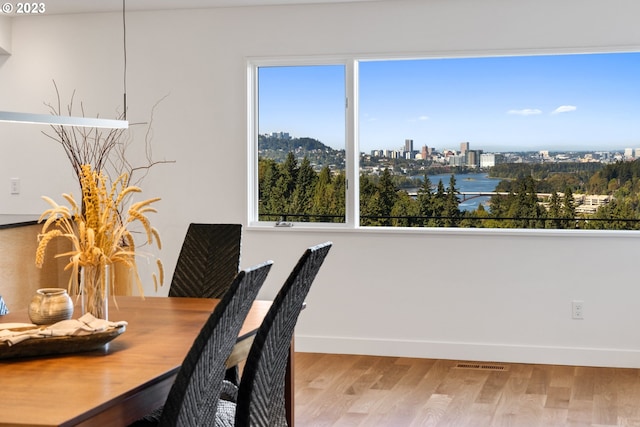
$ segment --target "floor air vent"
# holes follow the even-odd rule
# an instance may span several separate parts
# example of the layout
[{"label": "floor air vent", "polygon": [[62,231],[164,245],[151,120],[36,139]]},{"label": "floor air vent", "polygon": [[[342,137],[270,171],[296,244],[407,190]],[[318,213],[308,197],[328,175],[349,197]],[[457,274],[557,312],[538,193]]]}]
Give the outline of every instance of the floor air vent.
[{"label": "floor air vent", "polygon": [[487,370],[494,371],[505,371],[509,369],[504,365],[495,364],[477,363],[458,363],[454,368],[461,369]]}]

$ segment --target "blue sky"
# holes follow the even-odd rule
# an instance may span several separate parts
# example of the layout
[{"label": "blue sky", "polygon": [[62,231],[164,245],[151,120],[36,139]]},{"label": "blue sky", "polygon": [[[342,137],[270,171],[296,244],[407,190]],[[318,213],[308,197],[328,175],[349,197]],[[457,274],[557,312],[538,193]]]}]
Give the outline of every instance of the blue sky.
[{"label": "blue sky", "polygon": [[[360,151],[368,152],[373,149],[397,149],[404,145],[404,139],[413,139],[415,150],[424,145],[440,149],[449,148],[458,149],[460,142],[469,141],[472,148],[486,151],[616,149],[640,146],[640,53],[615,53],[513,57],[461,58],[361,62],[359,79],[360,95]],[[315,67],[281,67],[260,69],[260,110],[259,133],[285,131],[296,137],[311,136],[335,148],[344,148],[344,78],[342,66],[319,66]]]}]

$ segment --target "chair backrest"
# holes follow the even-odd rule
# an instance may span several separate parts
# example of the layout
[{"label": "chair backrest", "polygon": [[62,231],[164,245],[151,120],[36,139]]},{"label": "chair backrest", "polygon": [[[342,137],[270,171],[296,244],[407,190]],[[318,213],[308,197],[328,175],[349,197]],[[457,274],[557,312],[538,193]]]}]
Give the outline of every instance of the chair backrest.
[{"label": "chair backrest", "polygon": [[240,263],[242,226],[238,224],[203,224],[191,223],[188,228],[178,259],[169,290],[169,296],[186,297],[221,298],[227,290],[238,272]]},{"label": "chair backrest", "polygon": [[255,267],[239,272],[226,293],[204,325],[185,358],[165,403],[159,425],[164,426],[190,426],[213,425],[219,397],[226,369],[226,361],[232,350],[245,319],[273,263],[268,261]]},{"label": "chair backrest", "polygon": [[235,423],[235,427],[259,426],[270,427],[287,426],[285,400],[285,377],[290,345],[298,317],[303,307],[304,301],[315,278],[332,244],[330,241],[307,249],[278,293],[266,317],[258,330],[244,367],[238,391]]}]

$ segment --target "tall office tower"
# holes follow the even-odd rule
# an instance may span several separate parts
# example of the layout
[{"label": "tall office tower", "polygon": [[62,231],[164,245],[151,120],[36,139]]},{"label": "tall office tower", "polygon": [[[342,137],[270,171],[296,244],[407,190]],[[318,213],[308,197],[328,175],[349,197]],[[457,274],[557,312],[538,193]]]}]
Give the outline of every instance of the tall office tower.
[{"label": "tall office tower", "polygon": [[483,152],[482,150],[468,150],[466,156],[466,162],[467,166],[476,168],[480,166],[481,161],[481,157]]},{"label": "tall office tower", "polygon": [[422,153],[422,159],[426,159],[428,158],[430,154],[429,151],[428,146],[424,145],[423,147],[422,145],[421,155]]},{"label": "tall office tower", "polygon": [[464,156],[469,150],[470,146],[470,143],[468,142],[464,142],[460,143],[460,155]]},{"label": "tall office tower", "polygon": [[496,155],[492,153],[484,153],[480,155],[480,167],[483,168],[487,168],[492,167],[496,165]]},{"label": "tall office tower", "polygon": [[405,142],[405,146],[404,151],[406,152],[413,153],[413,140],[411,139],[406,139]]}]

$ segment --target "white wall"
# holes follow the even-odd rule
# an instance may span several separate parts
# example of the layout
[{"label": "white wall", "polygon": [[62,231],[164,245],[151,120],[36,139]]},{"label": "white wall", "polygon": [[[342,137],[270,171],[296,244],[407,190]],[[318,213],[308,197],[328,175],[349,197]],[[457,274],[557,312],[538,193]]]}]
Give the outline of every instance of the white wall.
[{"label": "white wall", "polygon": [[11,19],[6,16],[0,16],[0,55],[9,54],[11,51]]},{"label": "white wall", "polygon": [[[639,323],[636,248],[640,239],[637,233],[467,232],[376,230],[364,232],[245,228],[243,240],[243,268],[270,258],[276,263],[261,297],[272,297],[306,246],[330,239],[335,244],[312,290],[297,329],[297,350],[485,360],[640,367],[640,336],[634,329]],[[627,49],[640,47],[639,4],[636,0],[483,0],[395,0],[369,3],[268,7],[251,7],[190,11],[133,12],[128,15],[128,96],[131,121],[146,120],[153,103],[169,93],[156,110],[153,141],[155,158],[175,159],[178,163],[154,168],[144,184],[145,195],[162,197],[155,222],[164,240],[162,258],[171,273],[188,222],[246,222],[247,153],[245,64],[248,57],[277,55],[374,54],[418,55],[484,52],[502,53],[571,50]],[[63,88],[63,99],[74,89],[92,112],[107,116],[122,106],[122,57],[119,13],[14,18],[11,57],[0,65],[0,110],[43,111],[42,101],[54,101],[52,78]],[[12,154],[0,157],[0,210],[16,213],[39,213],[45,206],[37,199],[41,194],[56,195],[73,185],[62,151],[32,128],[18,125],[1,125],[0,139]],[[585,300],[585,320],[570,319],[570,300]],[[23,179],[22,195],[8,196],[8,179],[14,175]]]}]

